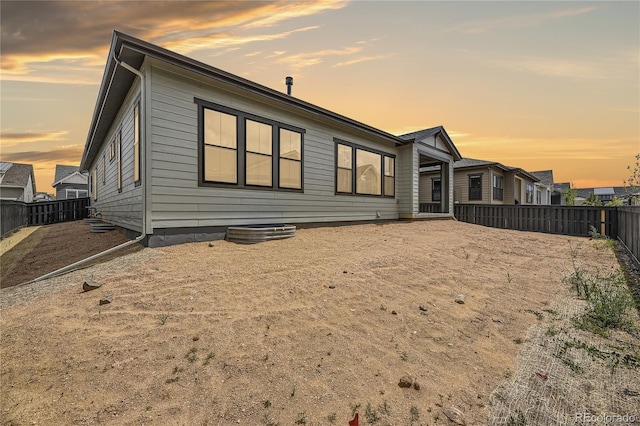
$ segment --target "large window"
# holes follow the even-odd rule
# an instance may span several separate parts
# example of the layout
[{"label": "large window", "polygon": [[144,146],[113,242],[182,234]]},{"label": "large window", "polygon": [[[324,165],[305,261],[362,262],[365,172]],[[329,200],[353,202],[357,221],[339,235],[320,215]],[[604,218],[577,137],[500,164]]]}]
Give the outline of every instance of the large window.
[{"label": "large window", "polygon": [[384,196],[392,197],[395,195],[395,157],[363,147],[342,141],[336,140],[336,193],[343,194]]},{"label": "large window", "polygon": [[493,177],[493,200],[497,200],[502,201],[503,199],[504,194],[503,177],[499,175],[494,174]]},{"label": "large window", "polygon": [[356,194],[381,195],[382,190],[381,185],[381,155],[360,149],[356,149]]},{"label": "large window", "polygon": [[529,183],[527,183],[526,186],[526,202],[529,203],[533,203],[534,192],[534,188],[533,184]]},{"label": "large window", "polygon": [[432,201],[434,202],[438,201],[437,202],[441,201],[441,183],[442,183],[441,179],[432,179]]},{"label": "large window", "polygon": [[134,108],[134,181],[136,185],[140,184],[141,179],[140,174],[141,165],[140,158],[140,130],[139,103]]},{"label": "large window", "polygon": [[260,189],[303,190],[303,136],[304,130],[222,106],[196,99],[196,103],[200,104],[201,172],[201,185],[220,185]]},{"label": "large window", "polygon": [[478,200],[482,200],[482,175],[469,175],[469,201]]}]

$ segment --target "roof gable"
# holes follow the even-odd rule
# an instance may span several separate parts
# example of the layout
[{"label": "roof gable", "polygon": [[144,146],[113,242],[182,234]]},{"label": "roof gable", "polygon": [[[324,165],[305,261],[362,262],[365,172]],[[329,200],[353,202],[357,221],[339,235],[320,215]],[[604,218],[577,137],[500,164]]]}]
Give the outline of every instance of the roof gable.
[{"label": "roof gable", "polygon": [[66,177],[74,173],[79,171],[79,167],[77,166],[60,165],[56,165],[55,171],[54,182],[57,182]]},{"label": "roof gable", "polygon": [[421,142],[433,137],[435,137],[435,148],[442,149],[442,146],[438,146],[438,142],[444,145],[444,150],[449,152],[453,157],[455,162],[456,161],[463,159],[455,145],[442,125],[425,129],[405,134],[398,137],[408,142]]}]

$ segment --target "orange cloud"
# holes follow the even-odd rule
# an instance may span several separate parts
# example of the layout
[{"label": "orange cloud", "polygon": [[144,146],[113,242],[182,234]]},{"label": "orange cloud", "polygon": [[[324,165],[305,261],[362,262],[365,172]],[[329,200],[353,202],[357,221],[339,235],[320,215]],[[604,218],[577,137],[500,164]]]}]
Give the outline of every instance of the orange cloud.
[{"label": "orange cloud", "polygon": [[[310,26],[290,31],[262,34],[248,33],[256,29],[269,27],[278,22],[341,8],[347,4],[343,1],[316,0],[296,3],[279,1],[263,2],[138,2],[120,1],[98,2],[41,2],[34,8],[32,2],[3,2],[1,19],[2,29],[2,55],[0,59],[0,79],[4,80],[64,83],[84,83],[97,81],[95,74],[101,73],[109,43],[109,35],[115,29],[185,54],[197,49],[234,47],[254,42],[282,39],[296,32],[312,30],[319,27]],[[57,68],[56,64],[68,65],[77,62],[78,69],[65,72]],[[235,34],[238,30],[248,32]],[[123,20],[124,11],[127,19]]]},{"label": "orange cloud", "polygon": [[69,133],[67,130],[62,130],[58,131],[38,132],[16,132],[2,131],[0,134],[0,140],[2,143],[3,148],[15,146],[20,144],[37,142],[48,141],[54,141],[59,140]]}]

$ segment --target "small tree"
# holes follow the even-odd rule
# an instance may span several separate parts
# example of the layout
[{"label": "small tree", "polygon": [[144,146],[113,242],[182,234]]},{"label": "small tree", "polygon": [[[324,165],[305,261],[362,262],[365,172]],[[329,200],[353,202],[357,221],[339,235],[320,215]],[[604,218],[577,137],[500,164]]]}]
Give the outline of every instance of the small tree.
[{"label": "small tree", "polygon": [[588,206],[602,206],[602,201],[593,193],[591,193],[584,201],[581,205]]},{"label": "small tree", "polygon": [[606,207],[610,207],[623,206],[624,204],[623,200],[614,195],[613,199],[605,204]]},{"label": "small tree", "polygon": [[631,165],[627,166],[627,170],[629,171],[630,175],[629,179],[623,181],[625,187],[625,191],[627,192],[631,205],[636,205],[640,198],[639,194],[640,192],[640,152],[635,157],[635,165]]},{"label": "small tree", "polygon": [[565,205],[570,206],[575,206],[575,200],[577,196],[577,190],[574,188],[568,188],[562,192],[562,195],[565,200]]}]

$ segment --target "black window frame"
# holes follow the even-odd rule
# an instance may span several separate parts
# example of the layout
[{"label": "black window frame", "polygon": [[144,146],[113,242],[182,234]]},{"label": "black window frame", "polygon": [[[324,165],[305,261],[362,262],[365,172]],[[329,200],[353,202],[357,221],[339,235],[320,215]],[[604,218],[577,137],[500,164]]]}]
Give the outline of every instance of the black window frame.
[{"label": "black window frame", "polygon": [[[469,201],[482,201],[482,182],[483,174],[469,174],[468,176],[469,192],[468,197]],[[472,187],[472,180],[474,180],[475,179],[479,179],[479,184],[478,188],[476,188]],[[477,189],[478,194],[472,197],[473,191],[471,190],[475,190]]]},{"label": "black window frame", "polygon": [[[254,114],[198,98],[194,98],[194,102],[198,107],[198,185],[202,187],[211,187],[244,189],[291,192],[304,193],[304,159],[305,155],[304,144],[305,129],[278,121],[259,116]],[[222,182],[205,180],[205,171],[204,151],[205,147],[204,134],[204,112],[206,108],[218,112],[236,116],[236,183]],[[271,186],[246,184],[246,120],[250,120],[271,126],[272,134],[272,146],[271,161],[272,167]],[[280,157],[280,128],[300,134],[300,188],[280,186],[280,159],[285,157]]]},{"label": "black window frame", "polygon": [[525,182],[525,199],[527,203],[532,204],[534,203],[534,199],[535,195],[534,185],[531,183],[527,182],[526,184]]},{"label": "black window frame", "polygon": [[119,128],[117,132],[115,137],[116,151],[115,155],[117,158],[117,165],[116,163],[117,170],[117,174],[116,179],[117,189],[118,193],[121,193],[123,189],[122,172],[122,128]]},{"label": "black window frame", "polygon": [[[434,202],[441,202],[442,200],[442,179],[440,178],[432,178],[432,192],[431,201]],[[436,191],[436,181],[438,184],[438,191]],[[436,194],[438,194],[437,198],[436,199]]]},{"label": "black window frame", "polygon": [[[334,187],[335,195],[359,196],[364,197],[373,197],[395,199],[395,187],[397,172],[397,159],[395,154],[391,154],[387,152],[371,148],[355,143],[343,140],[344,139],[334,138],[334,178],[335,182]],[[375,154],[380,155],[380,194],[373,194],[359,193],[356,191],[357,159],[357,150],[360,150]],[[346,192],[338,191],[338,145],[350,146],[351,150],[351,192]],[[393,163],[394,195],[386,195],[384,189],[385,167],[385,157],[393,159]]]},{"label": "black window frame", "polygon": [[[504,199],[504,177],[500,175],[496,174],[492,174],[492,182],[493,194],[492,199],[498,201],[503,201]],[[500,184],[500,186],[497,186],[498,181]]]},{"label": "black window frame", "polygon": [[111,142],[109,146],[109,162],[111,163],[115,159],[116,155],[115,147],[116,145],[115,137],[114,137]]},{"label": "black window frame", "polygon": [[136,187],[142,185],[142,147],[140,119],[141,111],[141,104],[140,100],[137,100],[133,109],[133,117],[134,139],[133,147],[134,163],[133,167],[134,169],[133,180]]}]

